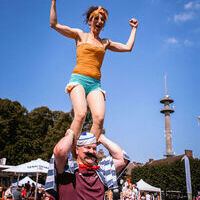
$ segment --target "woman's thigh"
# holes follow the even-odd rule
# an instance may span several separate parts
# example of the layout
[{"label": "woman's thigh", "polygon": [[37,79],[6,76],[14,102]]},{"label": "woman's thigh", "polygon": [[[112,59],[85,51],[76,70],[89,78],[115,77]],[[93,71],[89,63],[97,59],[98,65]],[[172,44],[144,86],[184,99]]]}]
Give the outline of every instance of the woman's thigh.
[{"label": "woman's thigh", "polygon": [[87,106],[86,105],[85,95],[85,91],[82,85],[77,85],[77,86],[73,88],[69,95],[70,95],[70,97],[73,107],[75,113],[86,113]]},{"label": "woman's thigh", "polygon": [[93,90],[95,91],[90,92],[87,97],[87,101],[91,111],[93,117],[97,117],[96,116],[99,118],[104,119],[105,111],[105,102],[104,93],[103,95],[102,91],[98,90]]}]

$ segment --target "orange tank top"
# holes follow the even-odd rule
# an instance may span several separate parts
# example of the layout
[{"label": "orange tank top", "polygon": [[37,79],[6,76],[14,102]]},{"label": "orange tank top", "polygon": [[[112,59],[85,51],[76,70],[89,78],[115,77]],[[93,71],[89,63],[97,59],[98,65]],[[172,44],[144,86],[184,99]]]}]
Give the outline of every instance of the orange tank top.
[{"label": "orange tank top", "polygon": [[89,43],[85,42],[86,43],[81,43],[81,44],[77,46],[77,63],[73,71],[73,74],[79,74],[94,78],[98,80],[102,79],[101,78],[101,68],[103,60],[105,54],[105,50],[103,47],[99,47]]}]

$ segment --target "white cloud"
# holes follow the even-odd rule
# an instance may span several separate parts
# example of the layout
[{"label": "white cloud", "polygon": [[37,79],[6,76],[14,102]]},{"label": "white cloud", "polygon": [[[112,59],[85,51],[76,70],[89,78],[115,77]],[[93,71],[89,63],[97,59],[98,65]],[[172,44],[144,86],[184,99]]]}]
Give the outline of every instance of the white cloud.
[{"label": "white cloud", "polygon": [[168,38],[166,42],[169,44],[174,44],[174,45],[178,44],[178,40],[176,38],[172,37],[173,38]]},{"label": "white cloud", "polygon": [[184,45],[187,46],[193,46],[193,42],[189,40],[185,39],[187,40],[184,40]]},{"label": "white cloud", "polygon": [[174,37],[170,37],[172,38],[169,38],[165,41],[168,46],[171,45],[169,46],[178,47],[182,47],[180,46],[184,47],[183,46],[187,47],[191,47],[195,44],[193,42],[187,39],[186,39],[183,41],[177,41],[179,40]]},{"label": "white cloud", "polygon": [[188,3],[184,5],[184,7],[186,10],[193,9],[200,9],[200,2],[196,1],[195,3],[195,1],[191,2],[193,1],[189,2]]},{"label": "white cloud", "polygon": [[193,2],[189,2],[183,6],[185,7],[183,8],[187,9],[191,9],[193,6]]},{"label": "white cloud", "polygon": [[174,15],[174,21],[177,22],[184,22],[190,20],[192,20],[194,18],[194,14],[192,13],[184,13],[182,14],[178,14]]}]

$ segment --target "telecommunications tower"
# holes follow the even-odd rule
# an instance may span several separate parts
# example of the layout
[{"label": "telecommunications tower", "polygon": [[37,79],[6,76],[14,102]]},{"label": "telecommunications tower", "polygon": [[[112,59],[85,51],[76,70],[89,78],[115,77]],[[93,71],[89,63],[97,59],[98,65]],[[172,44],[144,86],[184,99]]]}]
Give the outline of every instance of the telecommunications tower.
[{"label": "telecommunications tower", "polygon": [[165,115],[165,129],[166,145],[166,154],[163,156],[170,157],[175,155],[172,152],[172,147],[171,136],[170,119],[170,114],[174,112],[174,109],[172,108],[170,108],[170,104],[174,102],[174,100],[170,98],[168,94],[167,94],[166,77],[165,75],[164,79],[165,77],[165,94],[164,98],[160,100],[160,103],[164,104],[164,109],[161,109],[160,112]]}]

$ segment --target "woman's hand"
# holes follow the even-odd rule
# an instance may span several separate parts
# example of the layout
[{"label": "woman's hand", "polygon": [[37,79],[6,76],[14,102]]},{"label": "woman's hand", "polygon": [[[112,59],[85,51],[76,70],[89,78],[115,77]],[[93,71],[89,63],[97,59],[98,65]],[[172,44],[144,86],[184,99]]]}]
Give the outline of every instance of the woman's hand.
[{"label": "woman's hand", "polygon": [[138,21],[135,19],[133,18],[129,20],[129,23],[132,28],[136,28],[137,30],[138,25]]},{"label": "woman's hand", "polygon": [[112,50],[110,51],[121,52],[130,52],[132,49],[135,41],[135,37],[138,25],[138,21],[135,19],[133,18],[129,20],[129,23],[132,28],[131,33],[129,37],[129,39],[126,44],[118,43],[119,42],[114,42],[110,40],[109,41],[108,46],[107,44],[107,49]]}]

